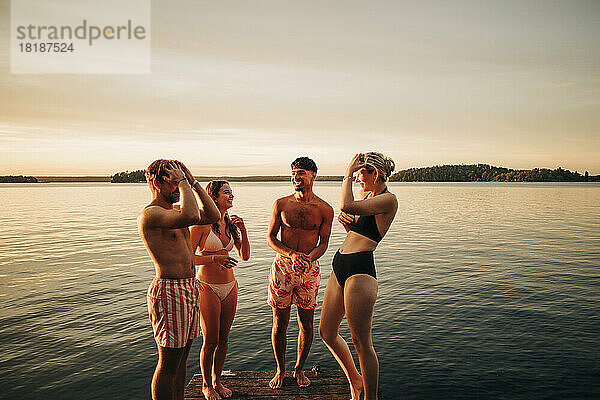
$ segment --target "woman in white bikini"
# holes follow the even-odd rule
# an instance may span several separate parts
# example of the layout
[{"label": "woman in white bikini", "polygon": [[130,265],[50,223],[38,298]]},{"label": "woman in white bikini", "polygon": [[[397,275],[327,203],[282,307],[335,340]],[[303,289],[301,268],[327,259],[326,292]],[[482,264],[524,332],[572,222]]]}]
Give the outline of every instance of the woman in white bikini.
[{"label": "woman in white bikini", "polygon": [[217,400],[230,397],[233,392],[222,385],[220,381],[228,346],[228,336],[236,311],[238,287],[233,270],[238,261],[229,256],[229,252],[235,246],[241,259],[245,261],[250,258],[250,246],[243,219],[234,215],[229,216],[227,210],[233,206],[233,192],[227,181],[212,181],[207,185],[206,190],[217,206],[221,214],[220,220],[212,225],[197,225],[192,227],[190,238],[193,248],[198,250],[195,256],[195,263],[198,267],[196,276],[205,289],[201,291],[200,307],[201,323],[204,340],[200,355],[203,380],[203,394],[207,400]]}]

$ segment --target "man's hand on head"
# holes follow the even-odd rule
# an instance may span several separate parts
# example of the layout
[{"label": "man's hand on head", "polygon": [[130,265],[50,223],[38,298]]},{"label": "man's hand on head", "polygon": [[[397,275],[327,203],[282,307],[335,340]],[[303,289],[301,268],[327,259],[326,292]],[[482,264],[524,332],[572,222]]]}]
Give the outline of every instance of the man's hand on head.
[{"label": "man's hand on head", "polygon": [[164,170],[167,172],[169,181],[176,184],[180,181],[185,178],[184,173],[178,165],[174,162],[170,162],[169,164],[165,166]]},{"label": "man's hand on head", "polygon": [[186,178],[190,184],[191,185],[194,180],[194,178],[191,172],[182,162],[178,160],[174,160],[174,162],[178,165],[185,175]]}]

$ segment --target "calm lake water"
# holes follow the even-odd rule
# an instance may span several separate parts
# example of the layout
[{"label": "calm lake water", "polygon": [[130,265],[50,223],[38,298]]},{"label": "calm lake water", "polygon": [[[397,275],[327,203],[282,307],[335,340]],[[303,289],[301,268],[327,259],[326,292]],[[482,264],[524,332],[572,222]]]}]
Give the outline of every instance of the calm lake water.
[{"label": "calm lake water", "polygon": [[[389,185],[401,203],[396,220],[375,253],[380,289],[375,311],[373,335],[380,362],[381,391],[384,399],[600,399],[600,184],[481,183],[396,183]],[[0,303],[0,399],[147,399],[157,354],[147,313],[145,294],[155,270],[136,232],[136,215],[149,201],[149,190],[144,184],[4,184],[0,186]],[[275,366],[270,343],[271,309],[266,303],[267,273],[274,254],[264,239],[273,200],[292,191],[288,183],[232,183],[236,197],[233,212],[245,218],[252,246],[251,261],[238,264],[236,274],[240,285],[239,304],[231,335],[225,370],[273,370]],[[321,260],[323,279],[319,299],[322,303],[324,288],[331,271],[331,258],[345,237],[342,227],[335,222],[329,249]],[[324,369],[339,368],[317,334],[306,366],[318,364]],[[337,210],[339,203],[339,183],[317,183],[314,190]],[[291,323],[288,332],[288,371],[294,366],[297,324]],[[202,340],[197,339],[188,361],[188,379],[199,370],[198,355]],[[344,321],[340,332],[349,341],[349,332]],[[318,325],[320,304],[315,314]]]}]

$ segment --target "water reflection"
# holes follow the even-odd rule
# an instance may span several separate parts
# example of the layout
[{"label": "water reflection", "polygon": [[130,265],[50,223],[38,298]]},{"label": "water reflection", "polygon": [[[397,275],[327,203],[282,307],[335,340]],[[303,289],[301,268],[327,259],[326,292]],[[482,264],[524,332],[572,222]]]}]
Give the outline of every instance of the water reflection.
[{"label": "water reflection", "polygon": [[[395,223],[375,254],[380,288],[374,323],[374,339],[381,363],[381,388],[388,399],[401,392],[404,398],[575,398],[598,393],[598,353],[593,351],[600,338],[599,320],[597,315],[600,255],[600,185],[572,184],[392,184],[401,205]],[[0,212],[0,297],[3,301],[0,323],[0,362],[4,368],[0,381],[7,399],[36,398],[147,398],[156,355],[145,303],[145,291],[155,271],[136,231],[136,214],[150,200],[146,185],[70,184],[0,185],[4,206]],[[274,369],[269,335],[271,312],[266,303],[267,273],[274,254],[264,243],[272,201],[290,192],[289,183],[233,183],[237,201],[232,212],[244,216],[253,248],[251,261],[239,264],[236,275],[240,285],[239,307],[231,334],[230,350],[225,370]],[[334,223],[330,248],[321,260],[323,283],[319,296],[321,302],[334,250],[343,242],[344,230]],[[324,368],[338,368],[329,352],[317,338],[307,364],[319,363]],[[339,184],[317,182],[315,192],[338,209]],[[197,355],[202,341],[196,340],[188,363],[188,373],[198,372]],[[290,323],[289,338],[297,336],[297,326]],[[294,352],[290,347],[287,360],[293,362]],[[344,322],[341,333],[350,338]]]}]

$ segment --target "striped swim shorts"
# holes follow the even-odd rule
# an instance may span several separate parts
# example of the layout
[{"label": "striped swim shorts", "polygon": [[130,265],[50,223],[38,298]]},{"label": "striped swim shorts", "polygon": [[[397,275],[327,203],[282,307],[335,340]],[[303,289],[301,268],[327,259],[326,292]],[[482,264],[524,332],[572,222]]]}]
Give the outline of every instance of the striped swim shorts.
[{"label": "striped swim shorts", "polygon": [[160,347],[179,348],[185,347],[188,341],[200,336],[201,331],[199,301],[200,283],[195,277],[183,279],[154,279],[149,286],[147,293],[147,300],[149,317],[153,327],[155,340]]}]

